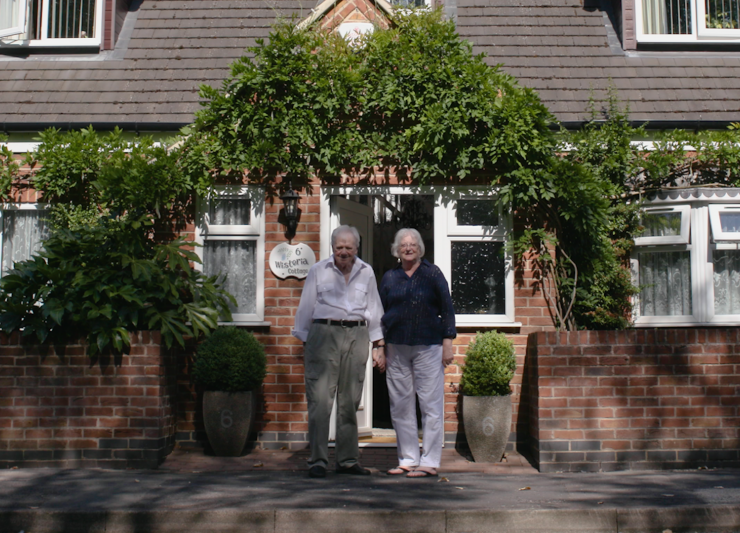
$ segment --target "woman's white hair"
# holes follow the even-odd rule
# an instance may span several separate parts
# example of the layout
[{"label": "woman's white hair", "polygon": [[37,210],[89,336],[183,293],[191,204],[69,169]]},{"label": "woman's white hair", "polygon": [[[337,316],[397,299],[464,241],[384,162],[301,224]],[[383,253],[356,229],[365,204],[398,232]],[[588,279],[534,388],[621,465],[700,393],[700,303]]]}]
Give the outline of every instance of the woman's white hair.
[{"label": "woman's white hair", "polygon": [[335,229],[332,233],[331,238],[331,244],[333,249],[340,235],[350,235],[354,238],[355,242],[355,247],[359,249],[360,241],[360,236],[358,231],[355,227],[347,225],[341,225]]},{"label": "woman's white hair", "polygon": [[391,253],[394,257],[399,258],[399,250],[401,242],[405,237],[410,236],[415,240],[419,250],[419,258],[423,257],[425,253],[425,246],[422,238],[420,234],[416,229],[410,228],[401,228],[395,235],[394,240],[391,246]]}]

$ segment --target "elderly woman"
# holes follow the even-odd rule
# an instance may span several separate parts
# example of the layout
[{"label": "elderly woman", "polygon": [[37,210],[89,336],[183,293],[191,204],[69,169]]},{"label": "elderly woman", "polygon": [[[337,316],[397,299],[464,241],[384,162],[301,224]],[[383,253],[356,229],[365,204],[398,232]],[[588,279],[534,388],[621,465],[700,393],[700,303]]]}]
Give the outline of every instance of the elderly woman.
[{"label": "elderly woman", "polygon": [[[386,360],[377,365],[386,368],[392,421],[397,436],[398,466],[388,471],[389,475],[405,475],[411,478],[436,476],[440,464],[444,433],[444,368],[453,361],[452,341],[456,336],[454,311],[447,283],[440,269],[422,258],[426,249],[418,230],[404,228],[397,232],[390,252],[399,259],[399,265],[384,275],[379,292],[385,312],[381,320],[386,346]],[[421,454],[419,449],[415,398],[417,394],[422,415],[423,445]]]}]

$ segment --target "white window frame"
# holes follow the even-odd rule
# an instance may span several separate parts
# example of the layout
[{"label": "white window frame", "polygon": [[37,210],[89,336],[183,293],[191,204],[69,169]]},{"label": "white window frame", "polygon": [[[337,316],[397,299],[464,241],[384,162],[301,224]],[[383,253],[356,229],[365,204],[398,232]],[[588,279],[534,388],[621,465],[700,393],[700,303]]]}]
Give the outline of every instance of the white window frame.
[{"label": "white window frame", "polygon": [[[197,204],[197,222],[195,234],[196,251],[202,262],[204,258],[205,242],[211,238],[215,240],[227,240],[250,241],[255,242],[256,278],[256,308],[255,313],[233,313],[231,322],[218,322],[222,325],[255,325],[260,326],[269,325],[264,319],[265,241],[265,188],[246,186],[216,186],[211,199],[199,198]],[[210,224],[209,216],[211,201],[218,197],[242,197],[250,200],[250,225],[222,225]],[[203,272],[203,262],[195,265],[196,270]]]},{"label": "white window frame", "polygon": [[651,0],[635,0],[635,32],[637,41],[641,43],[689,43],[694,42],[717,43],[724,43],[740,39],[740,30],[716,29],[706,27],[706,8],[703,0],[691,0],[691,9],[692,25],[690,34],[649,34],[644,32],[643,15],[643,2]]},{"label": "white window frame", "polygon": [[647,207],[642,211],[647,214],[681,213],[681,230],[679,235],[673,236],[643,236],[635,238],[635,246],[657,245],[680,244],[688,244],[690,241],[690,218],[691,205],[679,205],[681,206]]},{"label": "white window frame", "polygon": [[721,217],[721,213],[731,212],[740,214],[740,204],[734,205],[718,205],[714,204],[709,206],[710,223],[712,232],[713,239],[716,243],[725,242],[735,242],[740,241],[740,232],[726,232],[722,230]]},{"label": "white window frame", "polygon": [[688,326],[712,325],[717,326],[733,326],[740,325],[740,315],[716,315],[714,307],[714,271],[713,254],[715,250],[731,250],[740,249],[740,239],[736,234],[731,241],[722,231],[718,235],[713,229],[711,220],[713,211],[719,223],[718,214],[724,210],[732,209],[740,211],[740,189],[729,190],[703,189],[697,188],[672,193],[677,198],[670,198],[671,192],[647,204],[647,209],[677,207],[690,209],[690,242],[686,244],[641,245],[637,238],[631,261],[633,281],[636,286],[640,287],[638,254],[648,252],[688,251],[690,255],[692,299],[692,315],[680,316],[640,316],[640,296],[636,296],[633,301],[633,313],[635,327]]},{"label": "white window frame", "polygon": [[[510,213],[499,213],[499,226],[495,228],[482,226],[457,226],[455,210],[457,199],[491,198],[496,192],[490,187],[428,186],[334,186],[321,188],[320,219],[321,227],[320,258],[325,259],[331,255],[331,235],[332,219],[330,204],[331,195],[365,195],[404,194],[433,195],[435,203],[434,212],[434,237],[435,263],[443,273],[451,290],[451,243],[456,241],[461,242],[501,242],[505,244],[512,226],[512,217]],[[514,259],[510,250],[505,246],[504,266],[505,302],[506,310],[505,314],[489,315],[456,314],[456,327],[520,327],[521,323],[515,321]]]},{"label": "white window frame", "polygon": [[48,211],[48,204],[44,203],[4,203],[0,205],[0,276],[2,276],[2,270],[1,266],[3,261],[3,250],[5,234],[5,211],[19,211],[23,210],[44,211]]},{"label": "white window frame", "polygon": [[26,24],[26,15],[28,8],[28,0],[10,0],[19,6],[15,15],[16,18],[8,28],[0,29],[0,38],[10,36],[21,34],[25,31]]},{"label": "white window frame", "polygon": [[25,0],[23,23],[19,31],[12,33],[3,32],[0,36],[0,46],[5,45],[15,47],[57,47],[78,48],[99,47],[102,43],[104,32],[104,13],[106,0],[96,0],[94,25],[95,29],[94,35],[83,38],[52,38],[48,37],[49,0],[42,0],[41,28],[40,26],[41,36],[37,39],[28,39],[24,37],[28,30],[29,21],[28,12],[30,8],[30,0]]}]

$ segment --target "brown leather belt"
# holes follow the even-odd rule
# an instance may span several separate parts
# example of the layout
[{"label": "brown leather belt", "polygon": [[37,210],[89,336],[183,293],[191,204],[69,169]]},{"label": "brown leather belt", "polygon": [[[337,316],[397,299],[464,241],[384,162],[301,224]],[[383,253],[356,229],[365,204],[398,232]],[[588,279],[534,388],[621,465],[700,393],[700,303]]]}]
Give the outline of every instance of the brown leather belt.
[{"label": "brown leather belt", "polygon": [[350,327],[367,326],[367,320],[352,321],[344,320],[320,319],[314,319],[312,323],[320,324],[324,324],[332,326]]}]

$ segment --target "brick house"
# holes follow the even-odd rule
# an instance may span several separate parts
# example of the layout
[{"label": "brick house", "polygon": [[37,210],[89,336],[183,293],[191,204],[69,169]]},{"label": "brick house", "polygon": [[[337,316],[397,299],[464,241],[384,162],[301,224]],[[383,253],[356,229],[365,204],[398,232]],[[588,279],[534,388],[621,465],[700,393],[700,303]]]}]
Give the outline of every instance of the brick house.
[{"label": "brick house", "polygon": [[[483,221],[474,206],[489,202],[486,189],[471,188],[451,202],[444,202],[445,188],[324,186],[317,183],[313,194],[301,197],[301,217],[294,241],[308,244],[319,259],[330,255],[329,233],[341,222],[357,226],[363,236],[363,257],[381,274],[393,263],[386,249],[395,229],[411,224],[421,228],[430,257],[448,277],[458,312],[457,360],[477,330],[494,328],[507,332],[518,346],[518,371],[513,384],[516,410],[509,445],[519,444],[542,469],[608,469],[740,462],[738,402],[740,360],[733,342],[740,311],[715,312],[713,276],[706,257],[724,230],[727,256],[734,255],[733,232],[711,222],[732,215],[736,194],[700,190],[668,194],[656,199],[654,215],[680,219],[680,234],[638,243],[635,271],[652,274],[656,261],[692,274],[655,287],[685,287],[669,300],[659,292],[639,308],[637,326],[684,329],[644,335],[639,331],[610,336],[556,336],[545,300],[535,287],[527,260],[497,259],[513,222],[509,213],[490,212]],[[33,134],[47,127],[112,129],[115,125],[134,135],[143,131],[165,136],[190,123],[199,104],[198,87],[203,83],[217,86],[246,47],[267,36],[277,14],[310,20],[349,34],[373,23],[385,24],[392,7],[383,0],[326,1],[310,10],[299,2],[207,1],[91,0],[78,12],[77,34],[54,29],[48,0],[1,0],[0,17],[0,131],[9,134],[9,148],[19,154],[34,148]],[[720,31],[701,23],[699,1],[672,20],[655,0],[590,1],[447,1],[443,9],[478,52],[537,91],[562,125],[575,129],[589,119],[589,98],[602,99],[611,85],[630,106],[631,120],[657,128],[722,128],[740,119],[740,33],[736,20]],[[160,355],[150,337],[142,336],[132,353],[149,359],[124,373],[119,365],[90,367],[74,352],[81,374],[73,380],[54,366],[65,354],[49,354],[8,339],[1,352],[0,397],[0,464],[76,461],[80,464],[156,464],[177,442],[183,446],[203,444],[197,393],[189,383],[186,366]],[[269,368],[262,392],[256,442],[264,448],[304,448],[307,426],[300,342],[289,336],[303,281],[274,276],[266,262],[271,250],[286,239],[277,204],[267,203],[262,190],[244,187],[222,189],[224,202],[199,205],[190,233],[209,273],[227,269],[238,303],[233,323],[253,330],[267,347]],[[24,255],[43,231],[43,204],[30,194],[2,207],[2,270]],[[394,445],[382,378],[369,369],[362,415],[363,446]],[[464,441],[458,422],[458,369],[448,369],[445,430],[447,446]],[[238,212],[240,224],[224,223]],[[676,362],[655,366],[655,357]],[[148,394],[160,400],[142,402]]]}]

